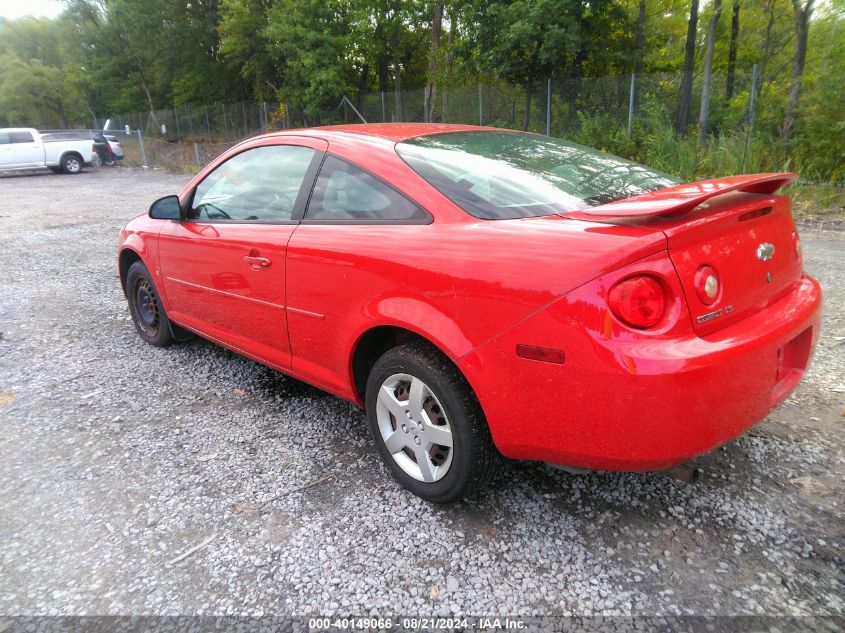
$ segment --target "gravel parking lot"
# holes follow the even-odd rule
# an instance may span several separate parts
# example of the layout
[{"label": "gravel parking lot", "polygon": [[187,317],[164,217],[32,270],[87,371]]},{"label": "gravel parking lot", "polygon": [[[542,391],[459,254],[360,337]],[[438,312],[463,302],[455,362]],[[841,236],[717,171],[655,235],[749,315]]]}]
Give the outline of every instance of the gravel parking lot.
[{"label": "gravel parking lot", "polygon": [[571,475],[532,463],[507,463],[484,495],[447,507],[432,506],[397,488],[371,447],[362,412],[353,406],[199,339],[163,350],[144,345],[135,333],[116,277],[115,250],[120,226],[158,196],[179,191],[187,177],[123,168],[69,175],[0,175],[0,615],[27,614],[542,614],[690,614],[845,615],[845,577],[843,573],[845,462],[845,230],[803,226],[806,268],[822,282],[826,295],[824,330],[812,369],[794,396],[745,436],[697,461],[705,476],[690,486],[658,473]]}]

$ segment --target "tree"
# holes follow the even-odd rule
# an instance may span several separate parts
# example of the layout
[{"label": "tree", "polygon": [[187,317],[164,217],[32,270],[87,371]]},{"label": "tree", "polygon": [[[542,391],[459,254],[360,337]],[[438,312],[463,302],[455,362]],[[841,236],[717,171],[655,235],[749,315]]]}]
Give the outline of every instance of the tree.
[{"label": "tree", "polygon": [[713,14],[710,20],[707,34],[705,58],[703,72],[702,93],[700,106],[699,125],[699,142],[702,143],[706,137],[709,113],[709,109],[712,90],[712,74],[713,60],[716,36],[716,32],[721,12],[722,0],[714,0],[713,9]]},{"label": "tree", "polygon": [[307,116],[319,125],[319,111],[327,105],[335,109],[352,81],[351,65],[348,58],[351,16],[349,4],[341,0],[290,0],[272,6],[268,13],[268,23],[264,31],[270,46],[271,52],[284,61],[276,97],[280,100],[303,109]]},{"label": "tree", "polygon": [[733,97],[735,81],[735,74],[739,33],[741,0],[733,0],[732,11],[731,31],[729,49],[726,79],[726,99],[729,100]]},{"label": "tree", "polygon": [[14,22],[0,21],[0,114],[7,124],[45,127],[66,127],[70,121],[83,117],[87,119],[88,101],[87,82],[74,62],[73,49],[69,47],[73,41],[64,22],[42,18],[25,18]]},{"label": "tree", "polygon": [[431,40],[431,47],[428,76],[428,83],[426,87],[427,94],[428,112],[426,112],[426,120],[432,120],[435,108],[436,88],[435,80],[438,69],[438,62],[444,7],[443,2],[435,2],[432,15]]},{"label": "tree", "polygon": [[685,133],[687,125],[692,96],[693,75],[695,63],[695,46],[697,30],[698,12],[698,0],[691,0],[685,50],[683,77],[680,90],[676,126],[676,133],[680,135]]},{"label": "tree", "polygon": [[800,0],[792,0],[795,25],[795,53],[792,66],[791,83],[789,91],[786,112],[781,133],[782,138],[786,140],[790,137],[795,120],[806,59],[808,34],[810,21],[813,9],[814,0],[807,0],[803,7]]},{"label": "tree", "polygon": [[523,129],[528,130],[531,116],[531,103],[537,81],[560,74],[567,69],[572,70],[576,62],[576,57],[582,49],[581,34],[584,6],[579,0],[537,0],[533,2],[526,0],[517,0],[512,2],[480,2],[477,7],[474,25],[476,41],[481,69],[524,87],[525,95]]},{"label": "tree", "polygon": [[34,59],[27,62],[11,53],[6,53],[0,59],[0,109],[6,113],[7,124],[44,127],[45,123],[50,127],[56,126],[62,128],[67,127],[70,119],[70,114],[77,114],[77,93],[56,88],[65,84],[60,69],[43,64],[40,60]]},{"label": "tree", "polygon": [[221,56],[230,67],[235,70],[243,81],[245,90],[255,100],[264,101],[273,99],[279,87],[282,61],[272,54],[265,33],[269,21],[268,12],[271,5],[271,0],[222,0],[220,6],[220,21],[218,27]]},{"label": "tree", "polygon": [[401,90],[403,85],[407,88],[421,87],[427,84],[431,45],[431,25],[433,16],[430,3],[419,0],[408,1],[392,0],[355,0],[353,4],[355,17],[352,26],[352,48],[351,57],[358,68],[375,68],[375,85],[379,92],[387,92],[393,87],[395,94],[395,117],[401,120]]}]

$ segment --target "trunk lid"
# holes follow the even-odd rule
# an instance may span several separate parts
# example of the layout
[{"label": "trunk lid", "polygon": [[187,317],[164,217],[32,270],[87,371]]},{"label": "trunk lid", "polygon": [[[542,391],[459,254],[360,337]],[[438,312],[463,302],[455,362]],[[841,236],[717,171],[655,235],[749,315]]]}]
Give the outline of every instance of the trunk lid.
[{"label": "trunk lid", "polygon": [[[777,189],[797,179],[797,174],[761,174],[711,180],[677,186],[578,212],[579,219],[648,226],[663,232],[667,239],[669,255],[680,279],[696,332],[700,335],[707,335],[760,311],[789,292],[802,276],[803,266],[789,198],[772,194]],[[718,291],[712,300],[704,293],[705,265],[715,271],[718,282]]]}]

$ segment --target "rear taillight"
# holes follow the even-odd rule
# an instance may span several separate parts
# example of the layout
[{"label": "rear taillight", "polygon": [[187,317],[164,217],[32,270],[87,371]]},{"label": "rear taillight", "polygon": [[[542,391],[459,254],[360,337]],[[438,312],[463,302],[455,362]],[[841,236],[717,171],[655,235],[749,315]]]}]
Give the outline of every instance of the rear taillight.
[{"label": "rear taillight", "polygon": [[625,279],[615,285],[611,290],[608,296],[608,305],[615,316],[629,326],[640,329],[650,328],[657,324],[663,317],[666,306],[666,294],[663,286],[656,278],[646,275],[640,275]]}]

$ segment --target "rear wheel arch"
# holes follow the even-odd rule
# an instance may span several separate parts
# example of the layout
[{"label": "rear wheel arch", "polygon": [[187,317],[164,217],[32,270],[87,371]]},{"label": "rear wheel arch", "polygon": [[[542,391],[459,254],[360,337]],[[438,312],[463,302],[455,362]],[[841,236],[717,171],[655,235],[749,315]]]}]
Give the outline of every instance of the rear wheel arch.
[{"label": "rear wheel arch", "polygon": [[396,326],[381,325],[373,327],[363,333],[358,339],[353,349],[351,360],[351,373],[353,381],[353,391],[360,403],[364,403],[367,379],[374,364],[384,353],[393,348],[408,342],[417,341],[434,345],[428,339],[410,330]]},{"label": "rear wheel arch", "polygon": [[355,344],[351,358],[351,373],[353,381],[352,389],[360,404],[365,402],[367,380],[371,370],[377,360],[386,352],[396,347],[409,343],[419,343],[435,350],[454,366],[469,384],[469,381],[456,363],[456,359],[441,346],[429,338],[415,331],[405,327],[396,325],[381,325],[372,327],[361,334]]}]

